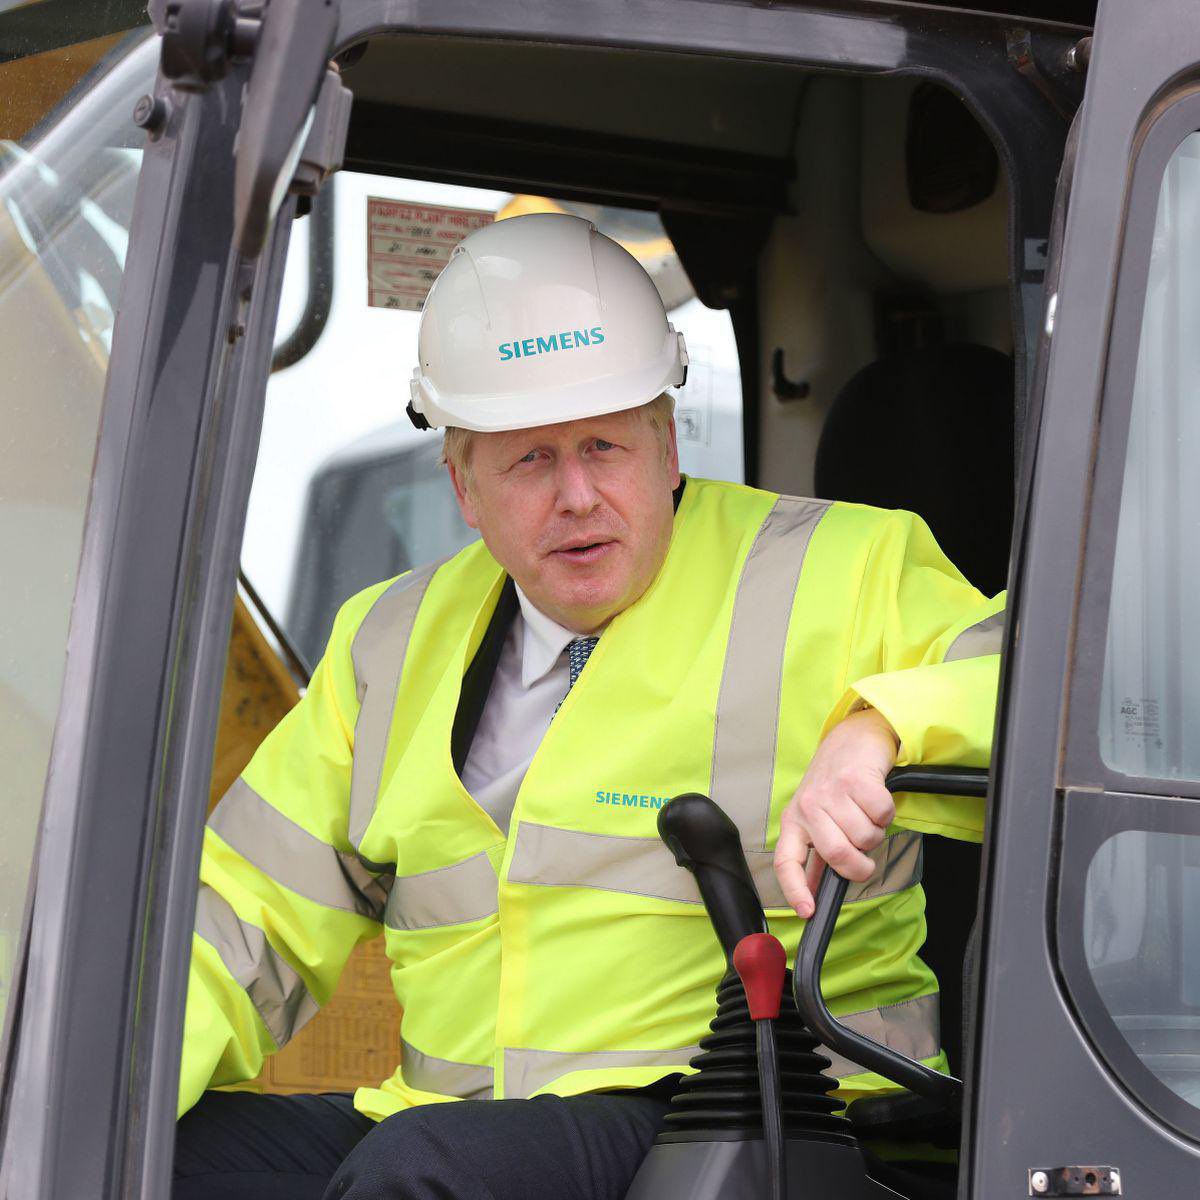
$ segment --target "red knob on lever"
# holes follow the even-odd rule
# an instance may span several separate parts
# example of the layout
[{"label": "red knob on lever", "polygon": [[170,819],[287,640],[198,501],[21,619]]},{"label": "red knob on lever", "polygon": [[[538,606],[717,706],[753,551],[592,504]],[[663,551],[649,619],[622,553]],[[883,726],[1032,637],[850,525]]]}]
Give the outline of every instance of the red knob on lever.
[{"label": "red knob on lever", "polygon": [[736,945],[733,957],[733,964],[743,984],[751,1018],[756,1021],[764,1019],[774,1019],[779,1016],[786,969],[786,953],[780,941],[770,933],[755,933],[744,936]]}]

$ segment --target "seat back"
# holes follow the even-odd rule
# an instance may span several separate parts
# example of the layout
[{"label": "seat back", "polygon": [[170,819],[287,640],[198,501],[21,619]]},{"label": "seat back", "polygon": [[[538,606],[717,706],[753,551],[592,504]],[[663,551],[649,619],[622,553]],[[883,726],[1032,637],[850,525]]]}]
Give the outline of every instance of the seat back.
[{"label": "seat back", "polygon": [[1005,587],[1013,516],[1014,459],[1012,359],[990,348],[967,343],[928,347],[883,358],[860,370],[842,389],[831,408],[822,431],[815,462],[815,495],[916,512],[926,520],[945,553],[972,583],[990,596]]}]

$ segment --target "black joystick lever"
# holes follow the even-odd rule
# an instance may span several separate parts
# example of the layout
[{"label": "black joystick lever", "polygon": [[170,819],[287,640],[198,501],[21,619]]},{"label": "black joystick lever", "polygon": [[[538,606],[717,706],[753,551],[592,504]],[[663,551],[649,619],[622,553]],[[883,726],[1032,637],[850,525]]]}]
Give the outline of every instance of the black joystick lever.
[{"label": "black joystick lever", "polygon": [[[745,1004],[755,1030],[758,1096],[740,1090],[738,1072],[709,1071],[719,1085],[713,1090],[718,1103],[732,1100],[757,1100],[758,1122],[765,1145],[769,1200],[785,1200],[787,1193],[784,1104],[781,1089],[780,1059],[775,1027],[785,980],[786,954],[782,945],[769,933],[759,896],[747,866],[738,829],[725,812],[709,797],[693,793],[674,797],[659,811],[658,832],[679,865],[693,873],[711,922],[733,973],[727,979],[740,977],[744,997],[734,1003]],[[740,1041],[726,1006],[724,1019],[720,1006],[711,1030],[718,1036],[701,1041],[702,1049],[711,1050],[722,1031]],[[699,1086],[703,1098],[705,1083],[692,1075],[691,1086]],[[679,1101],[686,1107],[689,1098],[685,1095]],[[692,1065],[703,1062],[703,1053]]]},{"label": "black joystick lever", "polygon": [[735,948],[745,935],[767,932],[767,926],[758,894],[745,859],[737,826],[713,800],[700,794],[690,793],[673,797],[660,811],[657,823],[659,835],[680,865],[692,873],[695,878],[704,904],[728,962],[732,966]]},{"label": "black joystick lever", "polygon": [[[944,1074],[852,1030],[838,1022],[826,1006],[820,987],[821,969],[847,889],[847,881],[827,866],[819,885],[814,912],[804,930],[795,961],[793,980],[794,1002],[806,1025],[829,1047],[856,1064],[881,1075],[934,1102],[957,1115],[961,1111],[962,1085],[958,1079]],[[885,780],[890,791],[932,794],[986,796],[989,775],[984,770],[956,767],[915,767],[894,769]]]},{"label": "black joystick lever", "polygon": [[809,1198],[836,1196],[841,1200],[899,1200],[899,1195],[870,1176],[849,1119],[842,1113],[828,1057],[796,1009],[782,945],[770,935],[734,822],[711,800],[695,793],[671,799],[659,812],[658,833],[679,864],[692,873],[727,960],[727,969],[717,987],[717,1011],[664,1115],[662,1128],[624,1200],[696,1200],[699,1196],[732,1200],[780,1200],[792,1194]]}]

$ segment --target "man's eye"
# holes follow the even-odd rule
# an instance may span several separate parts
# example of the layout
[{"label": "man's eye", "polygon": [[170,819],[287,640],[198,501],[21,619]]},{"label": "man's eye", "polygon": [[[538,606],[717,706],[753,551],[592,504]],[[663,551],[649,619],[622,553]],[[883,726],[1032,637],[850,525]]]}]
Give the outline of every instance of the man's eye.
[{"label": "man's eye", "polygon": [[532,450],[519,460],[519,462],[526,463],[532,463],[536,459],[538,451]]},{"label": "man's eye", "polygon": [[594,445],[597,450],[606,451],[615,448],[614,444],[603,439],[596,439]]}]

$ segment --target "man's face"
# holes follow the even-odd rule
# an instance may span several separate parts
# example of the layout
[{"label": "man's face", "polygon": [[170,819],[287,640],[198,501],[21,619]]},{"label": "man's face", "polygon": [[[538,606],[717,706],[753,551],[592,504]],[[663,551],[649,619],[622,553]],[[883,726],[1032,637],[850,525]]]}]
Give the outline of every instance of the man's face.
[{"label": "man's face", "polygon": [[638,599],[655,577],[668,551],[673,519],[672,491],[680,481],[673,421],[666,444],[640,409],[524,430],[473,434],[469,469],[465,477],[451,465],[451,476],[465,521],[481,532],[485,545],[538,609],[572,631],[589,634]]}]

